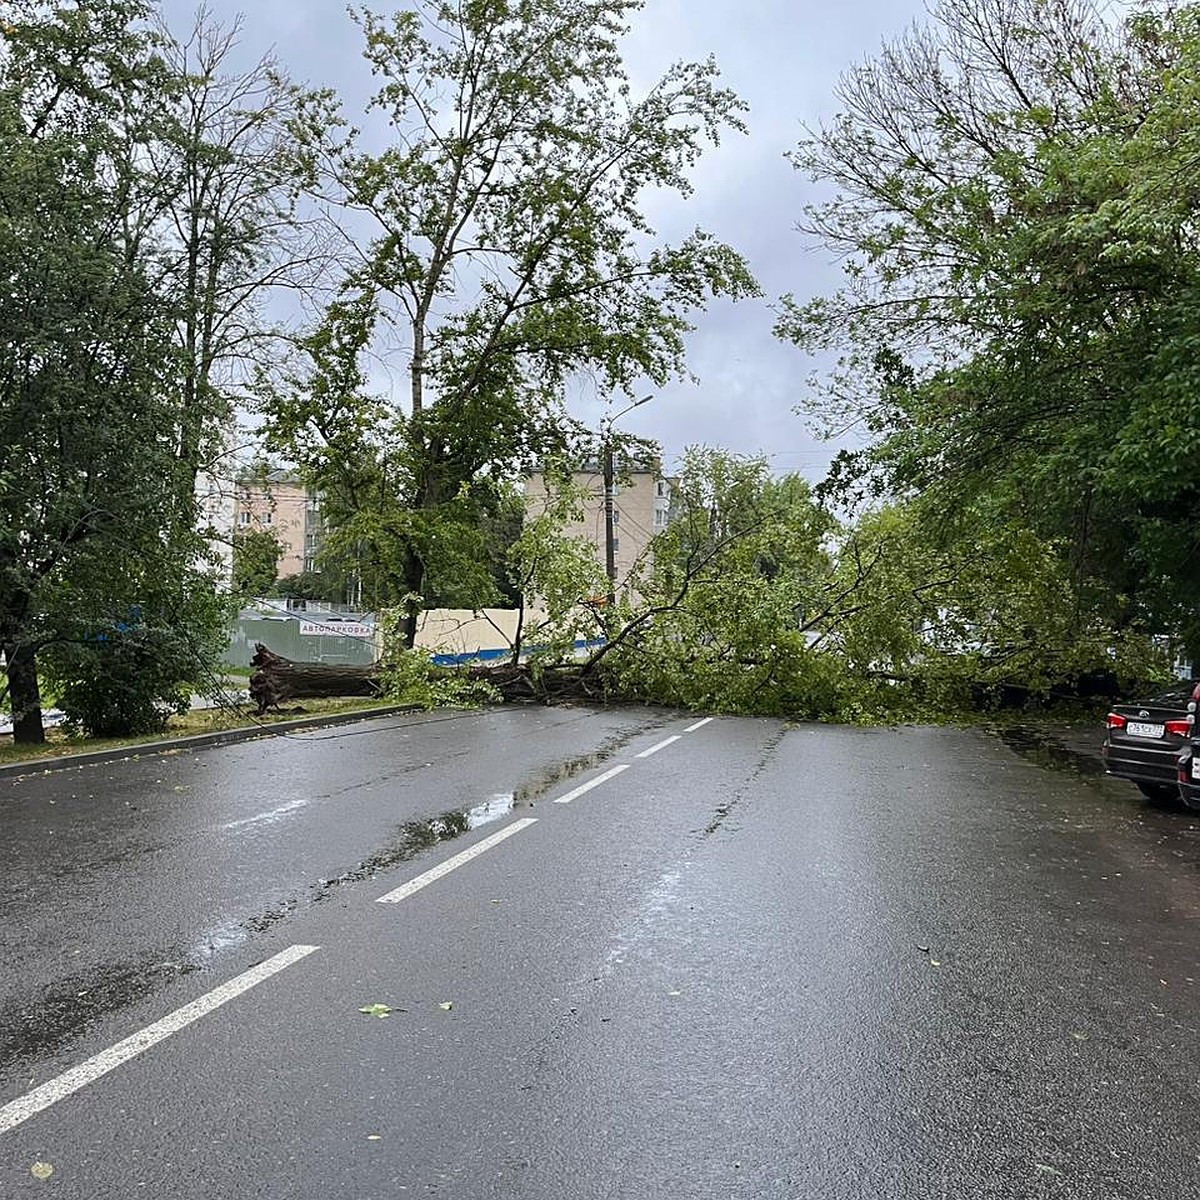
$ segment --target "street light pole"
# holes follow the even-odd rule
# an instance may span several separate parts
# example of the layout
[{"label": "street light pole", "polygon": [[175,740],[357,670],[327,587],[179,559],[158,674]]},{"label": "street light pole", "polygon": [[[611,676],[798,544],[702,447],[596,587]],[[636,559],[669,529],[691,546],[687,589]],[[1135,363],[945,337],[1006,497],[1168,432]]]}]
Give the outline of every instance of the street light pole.
[{"label": "street light pole", "polygon": [[605,527],[605,549],[606,573],[608,581],[607,602],[610,610],[615,601],[616,573],[614,527],[614,457],[611,436],[611,421],[606,420],[602,426]]},{"label": "street light pole", "polygon": [[605,533],[605,560],[608,583],[607,602],[610,609],[615,602],[616,584],[617,578],[614,529],[615,521],[615,474],[613,440],[612,434],[614,421],[654,398],[651,394],[632,403],[617,413],[604,418],[601,424],[602,446],[602,464],[604,487]]}]

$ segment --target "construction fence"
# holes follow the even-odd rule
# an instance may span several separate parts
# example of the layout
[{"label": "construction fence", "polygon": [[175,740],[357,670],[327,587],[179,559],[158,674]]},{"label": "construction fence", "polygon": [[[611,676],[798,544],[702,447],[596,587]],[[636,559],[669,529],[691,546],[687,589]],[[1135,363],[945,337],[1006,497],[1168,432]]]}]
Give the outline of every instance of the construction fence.
[{"label": "construction fence", "polygon": [[[234,623],[224,661],[230,666],[249,667],[257,642],[281,656],[297,661],[318,662],[340,665],[366,665],[376,660],[383,651],[383,631],[372,616],[280,611],[270,613],[245,610]],[[516,610],[499,609],[471,610],[436,609],[421,613],[416,645],[433,652],[435,661],[448,664],[474,658],[484,661],[501,658],[510,653],[518,618]]]}]

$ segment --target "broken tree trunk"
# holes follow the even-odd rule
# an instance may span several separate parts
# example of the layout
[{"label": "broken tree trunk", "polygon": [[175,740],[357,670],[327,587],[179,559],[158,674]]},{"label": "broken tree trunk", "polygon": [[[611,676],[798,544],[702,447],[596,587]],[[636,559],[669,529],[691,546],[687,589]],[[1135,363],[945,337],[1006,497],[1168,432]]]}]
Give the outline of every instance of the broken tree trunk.
[{"label": "broken tree trunk", "polygon": [[[330,697],[379,696],[382,690],[382,664],[339,666],[289,660],[257,643],[252,665],[256,668],[249,685],[251,699],[257,704],[259,716],[289,700]],[[577,702],[596,703],[607,699],[603,672],[590,672],[586,663],[555,664],[535,673],[527,663],[514,664],[510,662],[492,665],[476,665],[463,668],[431,668],[431,679],[449,670],[465,669],[472,678],[485,681],[495,687],[504,702],[530,702],[546,704]]]},{"label": "broken tree trunk", "polygon": [[495,665],[469,667],[470,677],[491,684],[505,702],[532,702],[546,704],[571,702],[598,703],[607,699],[603,678],[588,673],[582,663],[556,664],[535,673],[526,663],[505,663]]},{"label": "broken tree trunk", "polygon": [[273,652],[259,642],[251,662],[255,670],[250,680],[249,691],[260,715],[288,700],[333,697],[379,696],[382,689],[381,663],[358,665],[332,665],[308,662],[295,662]]}]

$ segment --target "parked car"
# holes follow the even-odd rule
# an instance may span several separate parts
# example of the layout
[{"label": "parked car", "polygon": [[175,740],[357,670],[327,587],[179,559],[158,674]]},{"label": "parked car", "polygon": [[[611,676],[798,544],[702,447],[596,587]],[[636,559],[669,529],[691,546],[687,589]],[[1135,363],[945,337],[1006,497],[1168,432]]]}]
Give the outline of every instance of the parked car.
[{"label": "parked car", "polygon": [[1158,802],[1176,802],[1179,798],[1179,756],[1192,739],[1193,715],[1189,709],[1196,684],[1187,681],[1144,701],[1115,705],[1108,714],[1102,753],[1107,773],[1129,780],[1147,797]]},{"label": "parked car", "polygon": [[1200,739],[1193,738],[1185,746],[1177,758],[1178,792],[1180,801],[1184,807],[1192,811],[1200,811]]}]

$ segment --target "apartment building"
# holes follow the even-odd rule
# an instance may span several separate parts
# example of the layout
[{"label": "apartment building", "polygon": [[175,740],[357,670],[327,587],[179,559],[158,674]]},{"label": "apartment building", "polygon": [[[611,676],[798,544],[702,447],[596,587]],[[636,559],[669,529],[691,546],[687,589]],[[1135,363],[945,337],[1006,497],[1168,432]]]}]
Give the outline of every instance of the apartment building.
[{"label": "apartment building", "polygon": [[[652,538],[666,527],[670,519],[671,485],[657,465],[617,464],[614,490],[613,529],[617,583],[619,588],[638,562],[643,561]],[[588,463],[572,474],[572,484],[586,493],[581,519],[564,528],[565,535],[587,540],[595,546],[597,561],[603,571],[606,563],[604,478],[601,465]],[[532,517],[546,512],[549,496],[546,476],[537,471],[526,480],[525,497],[526,512]]]},{"label": "apartment building", "polygon": [[207,553],[205,565],[215,570],[218,586],[226,590],[232,585],[233,563],[232,532],[235,527],[236,516],[235,486],[232,480],[223,479],[217,470],[207,469],[198,473],[195,490],[197,506],[197,527],[205,542]]},{"label": "apartment building", "polygon": [[277,470],[241,475],[237,482],[234,506],[235,532],[259,530],[274,533],[282,548],[277,575],[281,578],[313,571],[321,547],[323,533],[318,495],[293,475]]},{"label": "apartment building", "polygon": [[232,538],[235,527],[236,481],[241,469],[237,461],[238,431],[235,424],[227,422],[219,429],[213,456],[198,470],[195,486],[197,528],[205,542],[206,552],[202,558],[203,568],[215,572],[215,583],[224,591],[232,586],[233,551]]}]

